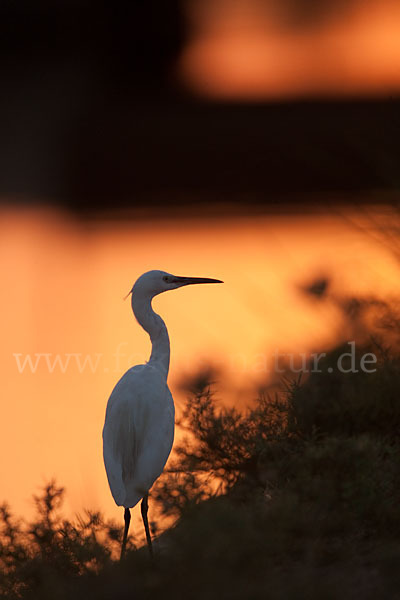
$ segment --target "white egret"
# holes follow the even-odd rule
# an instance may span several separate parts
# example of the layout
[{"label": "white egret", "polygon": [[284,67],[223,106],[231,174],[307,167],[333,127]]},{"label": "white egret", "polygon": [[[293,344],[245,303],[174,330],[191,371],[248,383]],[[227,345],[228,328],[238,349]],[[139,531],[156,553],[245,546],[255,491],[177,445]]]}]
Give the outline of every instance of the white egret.
[{"label": "white egret", "polygon": [[167,328],[161,317],[152,310],[151,302],[153,297],[163,292],[191,284],[212,283],[223,283],[219,280],[195,277],[178,277],[157,269],[143,274],[136,282],[130,292],[133,312],[138,322],[149,335],[152,343],[152,351],[149,361],[145,364],[132,367],[123,375],[114,388],[108,401],[103,432],[103,453],[105,466],[112,495],[117,505],[124,507],[125,526],[121,551],[121,559],[124,555],[130,521],[130,510],[142,499],[141,510],[149,551],[152,556],[151,537],[147,518],[149,489],[162,472],[171,450],[174,436],[174,406],[173,399],[167,384],[170,356],[170,346]]}]

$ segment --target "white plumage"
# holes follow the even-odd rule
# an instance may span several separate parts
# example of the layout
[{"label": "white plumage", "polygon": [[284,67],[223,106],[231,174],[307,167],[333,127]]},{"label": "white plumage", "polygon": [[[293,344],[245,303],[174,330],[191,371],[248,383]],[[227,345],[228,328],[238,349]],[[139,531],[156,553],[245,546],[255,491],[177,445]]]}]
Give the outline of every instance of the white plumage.
[{"label": "white plumage", "polygon": [[152,299],[155,295],[190,284],[207,283],[222,283],[219,279],[178,277],[162,271],[150,271],[139,277],[132,289],[132,309],[139,324],[149,333],[152,344],[152,352],[148,363],[130,368],[117,383],[111,394],[107,405],[105,423],[103,430],[103,454],[109,485],[116,504],[125,508],[125,527],[121,553],[121,559],[124,553],[130,520],[130,510],[143,498],[141,508],[149,549],[151,554],[151,539],[147,517],[147,503],[148,491],[162,472],[173,445],[174,431],[174,406],[173,399],[167,384],[170,355],[170,346],[167,328],[160,316],[153,311],[151,304]]},{"label": "white plumage", "polygon": [[165,378],[156,367],[150,364],[135,366],[128,370],[115,387],[108,401],[105,424],[103,432],[103,454],[110,488],[116,504],[128,508],[134,507],[147,492],[162,472],[171,450],[174,437],[174,403]]}]

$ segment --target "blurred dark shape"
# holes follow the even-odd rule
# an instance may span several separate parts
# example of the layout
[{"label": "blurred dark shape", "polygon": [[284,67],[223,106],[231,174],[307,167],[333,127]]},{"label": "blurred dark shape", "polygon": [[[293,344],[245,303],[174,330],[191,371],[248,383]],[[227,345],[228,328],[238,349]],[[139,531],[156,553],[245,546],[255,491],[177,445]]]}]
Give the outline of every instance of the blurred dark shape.
[{"label": "blurred dark shape", "polygon": [[323,299],[328,300],[340,310],[343,320],[341,339],[352,339],[363,345],[373,338],[377,344],[383,336],[387,344],[400,350],[400,309],[399,300],[395,298],[384,300],[371,296],[357,297],[349,295],[344,295],[336,291],[331,291],[333,281],[327,276],[321,276],[314,279],[309,283],[297,286],[301,293],[306,295],[311,299],[319,301]]},{"label": "blurred dark shape", "polygon": [[184,392],[188,392],[191,394],[200,395],[206,392],[220,377],[221,373],[216,367],[210,364],[206,364],[203,368],[197,369],[195,373],[188,374],[180,379],[177,384],[179,389]]},{"label": "blurred dark shape", "polygon": [[166,3],[155,0],[119,0],[113,3],[105,0],[59,1],[55,3],[43,1],[33,3],[26,0],[17,2],[2,2],[0,7],[1,45],[0,64],[3,72],[14,77],[29,76],[32,88],[45,82],[42,78],[54,75],[54,69],[63,71],[67,66],[75,72],[75,80],[71,84],[80,85],[79,75],[96,81],[99,91],[111,96],[123,93],[130,89],[146,94],[151,89],[161,91],[168,85],[169,69],[181,51],[184,35],[182,10],[180,0],[170,0]]},{"label": "blurred dark shape", "polygon": [[277,0],[275,3],[275,9],[278,13],[282,23],[290,26],[299,28],[316,27],[323,25],[328,21],[336,19],[344,19],[346,15],[360,0]]},{"label": "blurred dark shape", "polygon": [[[184,26],[180,0],[161,1],[145,0],[110,2],[93,0],[49,2],[32,2],[22,0],[18,2],[2,2],[0,6],[0,71],[2,83],[2,94],[0,100],[0,160],[2,165],[0,181],[0,197],[45,202],[54,200],[83,205],[87,202],[95,207],[95,198],[105,183],[99,173],[103,170],[105,179],[116,166],[117,172],[114,176],[118,181],[118,165],[113,163],[113,155],[127,152],[124,131],[127,120],[132,120],[127,107],[155,101],[160,104],[179,92],[174,81],[174,64],[184,41]],[[94,170],[89,187],[77,181],[92,161]],[[103,133],[108,130],[115,131],[117,148]],[[116,195],[112,180],[106,192],[108,201]],[[115,116],[123,114],[120,130],[114,130]],[[140,115],[132,119],[140,128]],[[102,144],[99,148],[98,134],[102,135]],[[129,142],[137,145],[136,138]]]},{"label": "blurred dark shape", "polygon": [[[395,258],[400,262],[400,203],[398,193],[394,193],[387,203],[386,210],[377,210],[373,207],[359,206],[359,212],[364,222],[363,224],[347,216],[344,217],[354,228],[360,231],[374,242],[384,247],[392,253]],[[394,189],[400,189],[400,181],[396,169],[386,164],[387,176],[392,182]]]},{"label": "blurred dark shape", "polygon": [[[231,208],[222,207],[222,211],[261,211],[274,206],[279,209],[282,203],[321,205],[319,192],[324,194],[327,205],[348,201],[349,195],[355,203],[365,201],[366,195],[360,192],[370,189],[386,189],[391,185],[373,165],[381,160],[383,148],[389,157],[400,151],[400,137],[392,136],[394,113],[399,110],[396,102],[351,103],[309,102],[285,104],[247,105],[202,104],[179,100],[178,102],[120,103],[115,110],[98,106],[75,133],[74,143],[70,137],[71,164],[69,196],[76,208],[84,211],[88,205],[98,210],[118,206],[129,210],[134,207],[145,213],[152,210],[161,216],[197,203],[205,208],[228,202]],[[353,150],[351,140],[360,130],[368,140],[369,156]]]},{"label": "blurred dark shape", "polygon": [[320,277],[311,282],[311,283],[301,287],[300,289],[305,293],[315,297],[316,298],[320,299],[326,296],[330,282],[329,277]]},{"label": "blurred dark shape", "polygon": [[390,307],[387,303],[382,303],[376,306],[375,317],[375,322],[376,328],[381,331],[392,333],[397,333],[398,341],[400,341],[400,303],[398,299],[396,303],[391,302]]},{"label": "blurred dark shape", "polygon": [[[365,201],[365,190],[393,190],[397,179],[397,157],[400,153],[399,101],[395,99],[336,102],[332,101],[250,104],[201,102],[185,96],[174,76],[176,61],[184,45],[186,34],[182,5],[179,0],[161,2],[140,0],[119,2],[63,0],[59,2],[4,1],[0,5],[0,70],[2,85],[0,104],[0,199],[42,202],[57,201],[82,214],[115,212],[118,208],[142,214],[180,214],[184,207],[198,204],[201,208],[216,207],[222,200],[238,212],[259,211],[285,203],[321,202],[321,192],[328,204],[347,201],[346,194],[354,201]],[[223,204],[219,212],[227,212]]]},{"label": "blurred dark shape", "polygon": [[368,343],[368,340],[374,340],[375,345],[379,346],[382,352],[384,347],[390,348],[395,352],[400,351],[400,308],[398,299],[394,299],[387,301],[372,297],[366,297],[362,298],[334,296],[333,300],[342,312],[345,320],[347,333],[351,338],[363,344]]},{"label": "blurred dark shape", "polygon": [[343,311],[348,317],[352,322],[357,321],[361,318],[362,314],[368,306],[372,306],[370,302],[353,297],[347,297],[340,300],[339,301],[341,307]]}]

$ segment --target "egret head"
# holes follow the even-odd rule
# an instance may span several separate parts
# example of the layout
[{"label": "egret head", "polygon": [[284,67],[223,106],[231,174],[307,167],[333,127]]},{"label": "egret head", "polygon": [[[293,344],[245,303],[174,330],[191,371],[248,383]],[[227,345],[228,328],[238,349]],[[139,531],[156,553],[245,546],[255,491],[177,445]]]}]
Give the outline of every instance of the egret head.
[{"label": "egret head", "polygon": [[135,294],[139,293],[144,296],[152,297],[166,291],[176,289],[187,285],[205,283],[224,283],[217,279],[194,277],[188,277],[176,276],[166,272],[158,270],[152,270],[141,275],[135,283],[130,293]]}]

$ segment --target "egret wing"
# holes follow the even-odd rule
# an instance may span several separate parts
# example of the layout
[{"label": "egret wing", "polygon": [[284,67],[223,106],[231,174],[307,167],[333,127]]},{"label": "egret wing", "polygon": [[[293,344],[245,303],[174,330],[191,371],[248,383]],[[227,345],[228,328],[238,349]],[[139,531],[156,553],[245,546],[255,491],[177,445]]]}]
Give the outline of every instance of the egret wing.
[{"label": "egret wing", "polygon": [[172,397],[165,380],[157,370],[149,365],[140,365],[129,370],[116,385],[111,395],[107,406],[106,419],[103,431],[103,448],[104,460],[111,490],[116,504],[131,508],[145,495],[162,471],[172,448],[174,433],[174,407]]}]

